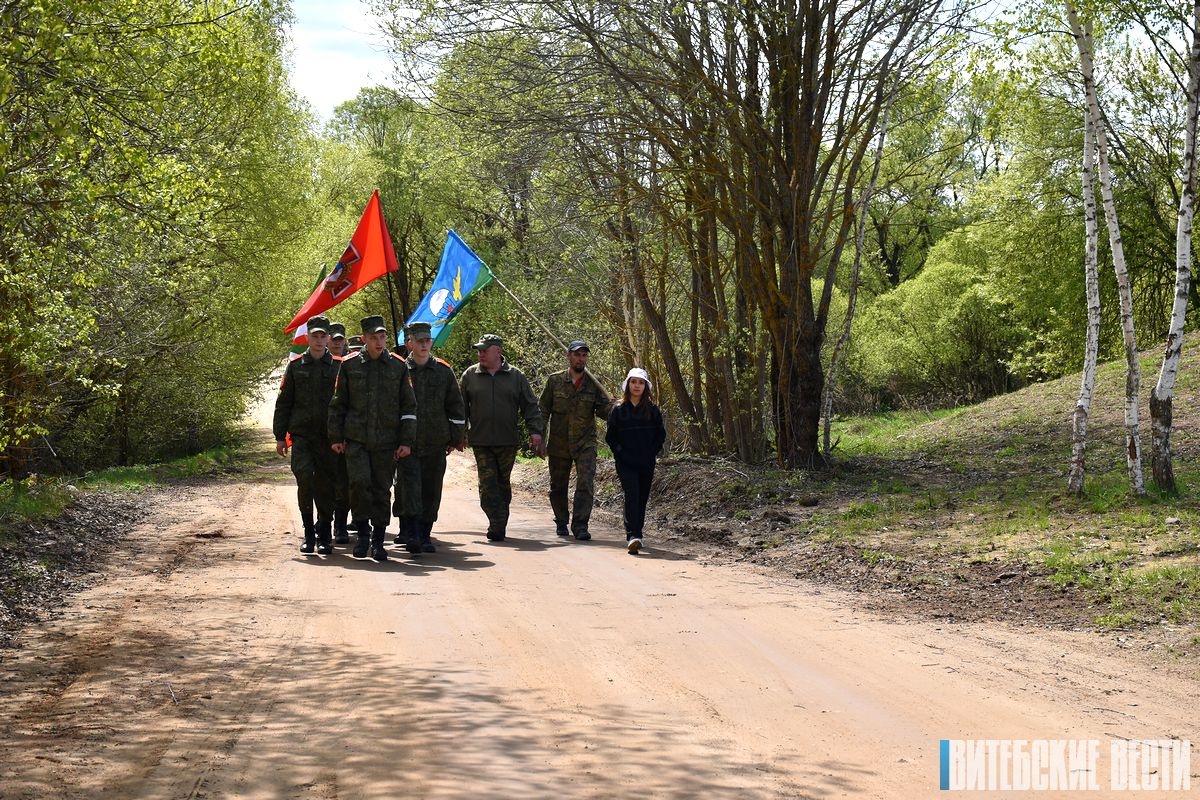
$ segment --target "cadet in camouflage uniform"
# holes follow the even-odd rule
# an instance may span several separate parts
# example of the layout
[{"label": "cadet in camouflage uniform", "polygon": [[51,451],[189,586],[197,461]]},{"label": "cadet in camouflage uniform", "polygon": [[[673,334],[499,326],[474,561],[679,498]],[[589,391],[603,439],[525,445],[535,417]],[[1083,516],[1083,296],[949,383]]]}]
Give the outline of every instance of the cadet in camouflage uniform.
[{"label": "cadet in camouflage uniform", "polygon": [[[331,537],[333,502],[334,457],[327,430],[327,415],[336,380],[339,364],[326,349],[329,327],[328,319],[318,315],[307,320],[308,351],[288,363],[274,410],[273,427],[277,453],[281,456],[287,455],[287,437],[291,437],[291,467],[297,483],[297,497],[304,528],[304,542],[299,549],[306,555],[316,553],[326,555],[332,552]],[[317,513],[315,523],[313,516],[314,503]]]},{"label": "cadet in camouflage uniform", "polygon": [[[350,512],[348,475],[345,454],[335,454],[333,531],[335,544],[347,544],[349,539],[347,522]],[[330,323],[330,333],[329,350],[338,364],[349,355],[354,355],[349,350],[345,334],[345,326],[340,323]]]},{"label": "cadet in camouflage uniform", "polygon": [[361,320],[365,349],[342,362],[333,399],[329,407],[329,435],[335,452],[346,453],[352,513],[359,539],[353,552],[355,558],[366,558],[369,549],[372,560],[383,561],[389,557],[383,543],[391,513],[390,493],[397,460],[409,457],[415,436],[416,403],[405,362],[387,351],[387,329],[381,316],[370,316]]},{"label": "cadet in camouflage uniform", "polygon": [[541,451],[543,426],[537,400],[525,376],[506,361],[502,353],[503,339],[495,334],[486,334],[474,345],[478,352],[479,363],[468,368],[462,376],[461,385],[468,423],[468,441],[474,453],[479,481],[480,505],[490,521],[486,538],[492,541],[504,541],[511,500],[511,473],[520,441],[518,417],[523,417],[530,436],[530,445],[536,451]]},{"label": "cadet in camouflage uniform", "polygon": [[395,544],[404,544],[409,553],[437,552],[431,538],[432,527],[438,516],[447,456],[452,449],[463,450],[466,426],[464,403],[456,375],[448,363],[431,355],[432,340],[430,323],[416,322],[404,329],[408,355],[406,362],[417,403],[417,433],[412,456],[398,462],[393,512],[400,520],[400,530],[395,539]]},{"label": "cadet in camouflage uniform", "polygon": [[[596,468],[596,418],[606,419],[612,403],[609,395],[586,368],[590,351],[585,341],[575,340],[568,344],[568,368],[549,377],[540,398],[540,410],[546,426],[550,482],[549,499],[554,515],[558,536],[567,536],[569,520],[571,532],[578,541],[591,539],[588,527],[594,500],[594,483]],[[568,516],[568,488],[572,464],[576,475],[573,516]]]}]

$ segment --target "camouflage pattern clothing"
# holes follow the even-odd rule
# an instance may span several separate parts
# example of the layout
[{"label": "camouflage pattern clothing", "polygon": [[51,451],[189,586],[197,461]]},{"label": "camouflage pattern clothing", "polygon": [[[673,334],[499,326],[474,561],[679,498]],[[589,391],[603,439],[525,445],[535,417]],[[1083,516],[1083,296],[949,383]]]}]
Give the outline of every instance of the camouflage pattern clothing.
[{"label": "camouflage pattern clothing", "polygon": [[396,517],[419,517],[429,530],[438,517],[446,464],[447,447],[458,447],[465,440],[466,416],[463,398],[455,373],[446,361],[432,357],[423,365],[418,365],[411,356],[406,361],[417,403],[417,430],[413,456],[398,463],[393,511]]},{"label": "camouflage pattern clothing", "polygon": [[345,442],[352,516],[356,526],[362,526],[369,521],[376,530],[385,530],[390,520],[390,493],[395,467],[394,451],[401,445],[412,446],[415,440],[416,404],[405,361],[385,351],[375,360],[365,350],[343,361],[333,398],[329,408],[329,437],[332,442]]},{"label": "camouflage pattern clothing", "polygon": [[511,483],[511,473],[514,465],[518,447],[514,446],[499,446],[473,445],[472,450],[475,458],[479,483],[480,505],[489,520],[488,534],[501,537],[505,535],[509,515],[512,496]]},{"label": "camouflage pattern clothing", "polygon": [[494,376],[477,364],[466,369],[460,382],[467,414],[468,426],[467,438],[474,452],[480,488],[480,506],[489,519],[489,536],[504,537],[511,501],[511,473],[520,440],[518,417],[523,417],[528,433],[540,435],[543,429],[538,403],[526,377],[504,360]]},{"label": "camouflage pattern clothing", "polygon": [[[327,415],[338,372],[338,363],[327,351],[320,359],[314,359],[309,351],[287,364],[274,410],[273,431],[276,441],[285,441],[290,435],[292,446],[290,466],[297,482],[297,500],[305,528],[310,529],[316,524],[324,524],[332,519],[334,457],[327,432]],[[314,504],[317,512],[317,522],[313,518]]]},{"label": "camouflage pattern clothing", "polygon": [[[560,532],[570,522],[571,530],[577,534],[586,532],[594,504],[594,484],[596,468],[596,418],[606,419],[612,404],[610,396],[586,368],[577,381],[570,368],[549,376],[540,399],[540,410],[548,431],[547,446],[550,482],[549,499]],[[568,512],[568,489],[572,465],[575,469],[576,481],[572,516]]]}]

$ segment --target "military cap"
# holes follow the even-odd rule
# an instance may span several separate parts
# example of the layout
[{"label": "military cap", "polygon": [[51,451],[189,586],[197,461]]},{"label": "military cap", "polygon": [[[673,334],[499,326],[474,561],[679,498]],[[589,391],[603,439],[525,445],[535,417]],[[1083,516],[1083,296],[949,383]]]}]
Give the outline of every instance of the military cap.
[{"label": "military cap", "polygon": [[324,315],[314,315],[307,320],[307,333],[311,334],[316,332],[329,333],[330,325],[329,321]]},{"label": "military cap", "polygon": [[568,343],[567,348],[568,352],[575,352],[581,350],[585,350],[590,352],[590,349],[584,340],[576,339]]},{"label": "military cap", "polygon": [[431,331],[431,324],[427,322],[415,322],[405,327],[404,335],[406,339],[410,338],[416,340],[427,339],[432,338]]},{"label": "military cap", "polygon": [[329,326],[329,331],[331,338],[345,338],[345,326],[341,323],[331,323]]},{"label": "military cap", "polygon": [[499,335],[488,333],[482,335],[479,341],[473,345],[478,350],[482,350],[492,346],[503,347],[503,339]]},{"label": "military cap", "polygon": [[372,315],[361,319],[361,325],[363,334],[365,335],[387,330],[384,318],[380,315]]}]

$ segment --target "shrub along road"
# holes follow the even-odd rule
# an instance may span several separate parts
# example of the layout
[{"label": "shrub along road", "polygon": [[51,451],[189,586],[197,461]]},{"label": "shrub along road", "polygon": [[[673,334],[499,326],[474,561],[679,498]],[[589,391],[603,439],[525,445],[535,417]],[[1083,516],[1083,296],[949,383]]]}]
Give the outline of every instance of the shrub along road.
[{"label": "shrub along road", "polygon": [[860,610],[853,595],[778,579],[751,565],[709,565],[701,554],[651,542],[647,556],[628,556],[618,531],[598,527],[589,544],[556,538],[543,497],[519,496],[507,543],[485,542],[469,457],[453,457],[443,515],[435,530],[440,553],[379,563],[353,560],[344,547],[328,558],[299,556],[294,490],[282,461],[259,474],[183,485],[109,558],[107,579],[75,596],[60,619],[29,631],[0,664],[0,784],[4,798],[185,797],[682,797],[919,797],[936,795],[939,738],[1195,738],[1195,681],[1178,664],[1120,651],[1087,633],[1019,629],[1000,623],[945,624],[880,617]]}]

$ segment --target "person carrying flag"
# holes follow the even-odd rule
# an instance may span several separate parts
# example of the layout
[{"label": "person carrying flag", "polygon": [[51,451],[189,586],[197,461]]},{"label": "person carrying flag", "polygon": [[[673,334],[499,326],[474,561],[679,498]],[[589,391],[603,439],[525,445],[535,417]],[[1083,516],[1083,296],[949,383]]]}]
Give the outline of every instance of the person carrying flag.
[{"label": "person carrying flag", "polygon": [[431,324],[416,321],[405,328],[405,342],[408,354],[406,362],[417,403],[417,430],[412,456],[401,460],[397,465],[393,511],[400,520],[400,529],[394,541],[411,553],[433,553],[437,550],[430,537],[439,512],[447,456],[451,450],[463,451],[466,426],[464,402],[455,372],[447,362],[432,356]]},{"label": "person carrying flag", "polygon": [[[558,536],[567,536],[570,531],[578,541],[591,539],[588,527],[594,501],[594,484],[597,462],[595,418],[606,419],[613,404],[608,393],[586,368],[590,349],[584,340],[572,340],[567,347],[568,368],[549,376],[540,399],[540,410],[546,426],[550,484],[549,496]],[[568,488],[572,465],[575,469],[576,480],[572,516],[568,508]]]},{"label": "person carrying flag", "polygon": [[329,434],[333,451],[346,454],[352,516],[359,537],[352,555],[363,559],[369,554],[375,561],[385,561],[389,556],[383,544],[391,514],[390,494],[397,461],[409,457],[415,437],[416,402],[405,362],[387,351],[388,333],[382,316],[374,315],[361,319],[365,349],[343,361],[329,409]]},{"label": "person carrying flag", "polygon": [[[349,543],[348,522],[350,511],[348,475],[345,454],[334,454],[335,461],[334,480],[334,515],[333,532],[335,544],[345,544]],[[340,323],[331,323],[330,328],[329,350],[340,367],[340,362],[353,353],[350,352],[345,334],[345,326]]]},{"label": "person carrying flag", "polygon": [[[331,537],[335,464],[327,428],[328,411],[340,365],[327,350],[329,323],[324,316],[316,315],[307,320],[308,350],[288,363],[276,402],[273,419],[273,429],[277,453],[282,457],[287,455],[289,434],[291,439],[291,467],[297,483],[297,498],[304,530],[304,541],[300,548],[301,553],[327,555],[332,552]],[[317,512],[314,522],[313,505]]]}]

